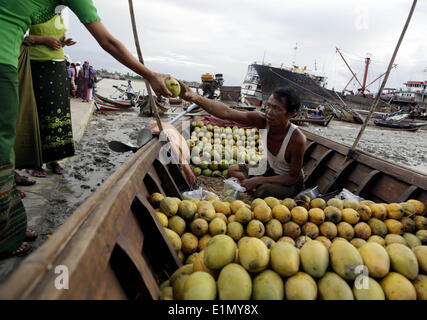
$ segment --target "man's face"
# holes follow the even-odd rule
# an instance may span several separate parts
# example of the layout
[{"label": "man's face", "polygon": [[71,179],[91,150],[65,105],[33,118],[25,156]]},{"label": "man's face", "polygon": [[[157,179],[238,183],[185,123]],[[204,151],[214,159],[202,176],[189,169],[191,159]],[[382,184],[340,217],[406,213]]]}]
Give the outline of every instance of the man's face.
[{"label": "man's face", "polygon": [[285,123],[291,118],[295,115],[295,112],[288,114],[287,111],[285,104],[275,99],[273,95],[271,95],[268,100],[266,104],[266,120],[268,125],[271,126],[283,125]]},{"label": "man's face", "polygon": [[85,62],[84,65],[87,69],[88,65],[89,67],[89,63]]}]

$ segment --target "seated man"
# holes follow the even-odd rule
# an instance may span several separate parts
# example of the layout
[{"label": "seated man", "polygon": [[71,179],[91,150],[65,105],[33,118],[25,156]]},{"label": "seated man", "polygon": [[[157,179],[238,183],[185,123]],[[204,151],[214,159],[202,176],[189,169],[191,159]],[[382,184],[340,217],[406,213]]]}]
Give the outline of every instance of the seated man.
[{"label": "seated man", "polygon": [[255,127],[259,129],[267,129],[267,152],[268,170],[261,176],[249,176],[247,165],[233,165],[229,167],[229,176],[237,177],[248,192],[254,192],[256,197],[263,198],[271,196],[281,199],[294,196],[304,189],[302,168],[304,155],[306,147],[306,139],[304,135],[290,120],[298,111],[300,104],[300,100],[294,91],[290,88],[282,88],[276,89],[267,101],[265,113],[257,111],[246,112],[234,110],[221,102],[204,98],[192,92],[190,88],[181,82],[181,99],[195,103],[211,114],[222,119],[234,121],[246,126]]}]

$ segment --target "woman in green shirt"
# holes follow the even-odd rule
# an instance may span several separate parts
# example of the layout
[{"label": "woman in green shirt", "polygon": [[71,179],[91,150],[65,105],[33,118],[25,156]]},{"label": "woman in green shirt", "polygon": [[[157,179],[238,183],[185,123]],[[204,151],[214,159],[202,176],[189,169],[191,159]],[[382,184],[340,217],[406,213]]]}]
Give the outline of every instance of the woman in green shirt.
[{"label": "woman in green shirt", "polygon": [[31,25],[35,25],[47,22],[55,16],[55,9],[59,6],[67,6],[73,11],[104,50],[111,54],[114,58],[149,81],[156,95],[172,96],[164,84],[166,75],[153,72],[137,61],[121,42],[114,38],[103,25],[91,0],[0,0],[0,95],[2,99],[0,123],[0,256],[19,255],[27,253],[30,247],[24,242],[27,235],[27,218],[25,210],[14,183],[14,147],[19,100],[18,95],[18,59],[25,32],[29,29]]}]

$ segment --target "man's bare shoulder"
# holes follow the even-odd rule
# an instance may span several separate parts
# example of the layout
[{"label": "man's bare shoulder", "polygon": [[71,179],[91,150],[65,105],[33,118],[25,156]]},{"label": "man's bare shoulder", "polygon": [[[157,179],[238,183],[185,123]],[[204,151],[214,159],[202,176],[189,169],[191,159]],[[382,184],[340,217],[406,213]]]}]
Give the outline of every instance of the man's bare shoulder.
[{"label": "man's bare shoulder", "polygon": [[265,128],[266,124],[265,115],[265,113],[258,111],[248,111],[247,114],[248,120],[250,120],[251,124],[259,129],[261,128]]},{"label": "man's bare shoulder", "polygon": [[302,131],[297,127],[294,132],[292,137],[293,143],[294,145],[303,146],[305,151],[306,141],[306,137]]}]

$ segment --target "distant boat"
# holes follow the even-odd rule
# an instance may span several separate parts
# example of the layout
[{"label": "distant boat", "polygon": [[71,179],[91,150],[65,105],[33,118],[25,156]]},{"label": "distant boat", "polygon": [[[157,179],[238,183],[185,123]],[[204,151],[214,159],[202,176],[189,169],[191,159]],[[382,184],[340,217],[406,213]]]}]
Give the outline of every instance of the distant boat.
[{"label": "distant boat", "polygon": [[419,128],[427,125],[427,123],[419,123],[408,120],[404,120],[409,117],[409,114],[396,114],[398,115],[391,116],[384,119],[377,119],[373,121],[376,126],[390,128],[390,129],[406,131],[417,131]]}]

